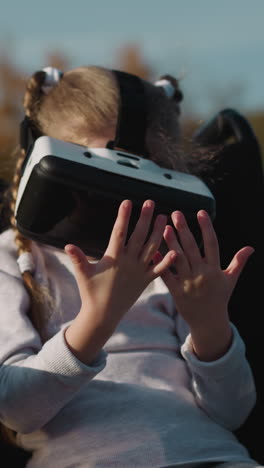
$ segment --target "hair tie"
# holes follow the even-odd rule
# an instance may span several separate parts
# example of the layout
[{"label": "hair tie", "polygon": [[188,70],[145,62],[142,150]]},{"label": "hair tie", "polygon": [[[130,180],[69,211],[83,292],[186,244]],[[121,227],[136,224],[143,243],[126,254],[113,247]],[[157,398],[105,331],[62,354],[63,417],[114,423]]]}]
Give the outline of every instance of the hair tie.
[{"label": "hair tie", "polygon": [[48,94],[54,86],[58,84],[63,75],[63,72],[56,68],[50,66],[42,69],[45,73],[45,79],[41,89],[44,93],[44,94]]},{"label": "hair tie", "polygon": [[155,86],[162,87],[168,99],[170,99],[174,100],[178,102],[182,101],[183,97],[183,95],[182,91],[178,88],[178,84],[176,80],[175,79],[172,81],[165,76],[166,77],[162,78],[154,83]]},{"label": "hair tie", "polygon": [[35,266],[32,253],[27,251],[20,254],[17,260],[18,265],[21,273],[22,274],[27,271],[34,274]]},{"label": "hair tie", "polygon": [[175,92],[175,88],[171,82],[169,80],[165,79],[163,79],[156,81],[154,84],[155,86],[162,87],[166,95],[169,99],[172,99],[174,96]]}]

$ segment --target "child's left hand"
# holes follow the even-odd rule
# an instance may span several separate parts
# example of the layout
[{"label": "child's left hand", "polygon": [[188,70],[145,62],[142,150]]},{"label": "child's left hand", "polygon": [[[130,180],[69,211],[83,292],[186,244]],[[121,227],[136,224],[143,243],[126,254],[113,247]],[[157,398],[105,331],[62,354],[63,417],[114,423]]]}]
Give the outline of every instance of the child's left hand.
[{"label": "child's left hand", "polygon": [[199,248],[188,226],[183,214],[178,211],[172,213],[172,220],[178,234],[181,243],[178,242],[172,226],[166,226],[164,237],[169,248],[176,251],[175,265],[177,273],[176,275],[168,270],[161,276],[173,296],[178,312],[188,324],[190,328],[194,350],[200,359],[209,361],[216,359],[225,353],[230,345],[232,338],[232,334],[228,314],[228,303],[240,275],[249,257],[255,250],[251,247],[244,247],[236,253],[228,266],[225,270],[221,270],[218,242],[210,217],[205,211],[201,210],[197,215],[198,220],[202,234],[204,246],[204,256],[201,255]]}]

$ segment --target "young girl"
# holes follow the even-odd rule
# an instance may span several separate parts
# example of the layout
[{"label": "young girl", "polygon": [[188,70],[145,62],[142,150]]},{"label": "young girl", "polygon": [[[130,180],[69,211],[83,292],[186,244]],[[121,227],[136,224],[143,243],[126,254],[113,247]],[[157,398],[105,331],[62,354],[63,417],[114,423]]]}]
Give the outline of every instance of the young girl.
[{"label": "young girl", "polygon": [[[172,212],[172,222],[177,230],[179,241],[164,215],[157,216],[151,233],[147,239],[155,205],[153,200],[145,200],[137,223],[129,239],[125,243],[132,206],[131,201],[125,200],[121,203],[105,254],[97,261],[91,261],[77,246],[69,244],[63,250],[26,239],[16,228],[13,214],[11,225],[0,237],[0,293],[1,303],[0,326],[1,360],[0,413],[1,421],[13,434],[17,445],[33,453],[27,464],[28,468],[113,467],[141,468],[182,467],[258,467],[232,433],[245,421],[255,403],[255,390],[243,343],[235,326],[230,323],[228,316],[228,302],[238,279],[253,249],[247,246],[237,252],[226,270],[221,269],[216,235],[209,217],[202,209],[197,215],[204,243],[204,256],[200,252],[182,212]],[[38,133],[89,147],[104,147],[114,136],[117,123],[119,93],[114,74],[109,70],[98,67],[82,67],[64,73],[48,68],[34,74],[28,83],[24,101],[25,112]],[[177,152],[179,142],[178,127],[180,91],[175,79],[167,80],[166,85],[175,89],[170,99],[166,87],[144,82],[148,103],[148,124],[146,146],[151,158],[160,165],[188,172],[188,160],[184,161]],[[11,207],[13,211],[25,153],[21,151],[13,181]],[[158,249],[164,237],[169,249],[164,259]],[[178,274],[170,269],[173,264]]]}]

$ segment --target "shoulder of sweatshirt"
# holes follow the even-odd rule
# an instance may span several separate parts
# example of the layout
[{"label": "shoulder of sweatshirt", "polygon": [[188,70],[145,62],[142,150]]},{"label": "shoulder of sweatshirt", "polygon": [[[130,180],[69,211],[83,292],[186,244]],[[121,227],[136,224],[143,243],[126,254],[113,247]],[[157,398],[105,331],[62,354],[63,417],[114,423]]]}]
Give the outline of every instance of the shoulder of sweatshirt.
[{"label": "shoulder of sweatshirt", "polygon": [[1,271],[16,277],[21,277],[17,262],[17,247],[14,240],[14,232],[12,229],[8,229],[0,234],[0,271]]},{"label": "shoulder of sweatshirt", "polygon": [[0,234],[0,250],[5,249],[12,252],[15,252],[16,248],[16,246],[14,240],[15,234],[13,230],[11,229],[7,229]]}]

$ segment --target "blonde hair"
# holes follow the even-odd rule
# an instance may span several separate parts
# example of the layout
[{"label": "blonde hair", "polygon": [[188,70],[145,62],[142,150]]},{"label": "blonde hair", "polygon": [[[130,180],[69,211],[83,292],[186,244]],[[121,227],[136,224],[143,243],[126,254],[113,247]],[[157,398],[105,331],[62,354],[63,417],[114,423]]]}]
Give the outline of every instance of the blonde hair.
[{"label": "blonde hair", "polygon": [[46,95],[42,92],[41,87],[45,78],[45,72],[37,72],[29,81],[24,100],[24,107],[26,113],[40,133],[78,144],[87,144],[88,141],[98,135],[103,135],[111,128],[115,128],[117,120],[118,102],[118,91],[112,73],[105,69],[98,67],[80,67],[67,72],[63,76],[58,84]]}]

